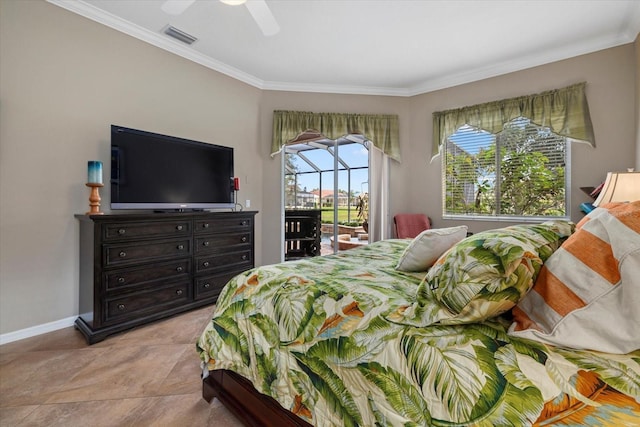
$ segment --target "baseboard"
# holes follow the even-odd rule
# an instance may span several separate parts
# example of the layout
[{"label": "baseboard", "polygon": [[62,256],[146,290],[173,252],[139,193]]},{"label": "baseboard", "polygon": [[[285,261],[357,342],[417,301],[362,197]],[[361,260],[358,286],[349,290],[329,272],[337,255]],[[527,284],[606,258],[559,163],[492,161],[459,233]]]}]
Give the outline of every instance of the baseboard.
[{"label": "baseboard", "polygon": [[74,316],[63,319],[39,325],[8,333],[0,335],[0,345],[36,336],[68,327],[73,326],[77,316]]}]

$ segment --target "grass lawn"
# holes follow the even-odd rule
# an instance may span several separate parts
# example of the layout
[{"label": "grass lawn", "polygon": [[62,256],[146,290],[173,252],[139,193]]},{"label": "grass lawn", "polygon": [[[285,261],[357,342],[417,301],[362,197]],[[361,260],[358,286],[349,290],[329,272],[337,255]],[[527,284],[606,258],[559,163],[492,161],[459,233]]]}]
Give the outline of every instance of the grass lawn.
[{"label": "grass lawn", "polygon": [[[323,223],[333,223],[334,216],[333,215],[333,208],[323,208],[321,216]],[[344,222],[349,221],[348,213],[349,214],[347,207],[343,208],[338,208],[338,222]],[[357,222],[361,222],[361,220],[357,218],[357,210],[352,207],[350,211],[351,215],[350,221]]]}]

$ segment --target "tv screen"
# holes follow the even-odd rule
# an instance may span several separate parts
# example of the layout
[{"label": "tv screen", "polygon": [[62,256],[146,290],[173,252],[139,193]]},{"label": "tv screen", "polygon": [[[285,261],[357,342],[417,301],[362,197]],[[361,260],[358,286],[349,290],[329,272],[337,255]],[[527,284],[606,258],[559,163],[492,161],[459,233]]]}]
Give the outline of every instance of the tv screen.
[{"label": "tv screen", "polygon": [[233,148],[111,125],[111,209],[191,210],[229,208],[234,208],[233,180],[234,170]]}]

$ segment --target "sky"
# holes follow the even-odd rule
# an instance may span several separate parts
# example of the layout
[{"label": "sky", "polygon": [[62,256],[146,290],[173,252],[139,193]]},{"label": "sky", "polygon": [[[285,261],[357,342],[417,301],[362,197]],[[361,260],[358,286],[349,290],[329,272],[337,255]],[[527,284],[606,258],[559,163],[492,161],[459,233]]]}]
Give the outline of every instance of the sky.
[{"label": "sky", "polygon": [[472,127],[468,125],[463,125],[453,134],[449,136],[449,140],[453,141],[456,145],[472,155],[478,154],[481,148],[487,148],[492,144],[495,139],[494,135],[484,130],[476,130]]}]

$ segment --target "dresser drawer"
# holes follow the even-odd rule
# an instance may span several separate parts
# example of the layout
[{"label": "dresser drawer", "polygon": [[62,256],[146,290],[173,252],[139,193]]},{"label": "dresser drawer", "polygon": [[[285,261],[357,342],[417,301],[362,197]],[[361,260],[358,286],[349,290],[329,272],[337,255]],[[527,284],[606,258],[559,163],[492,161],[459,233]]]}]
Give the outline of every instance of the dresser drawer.
[{"label": "dresser drawer", "polygon": [[175,279],[183,276],[187,281],[191,270],[191,258],[175,260],[168,262],[151,264],[140,268],[132,267],[124,269],[114,270],[104,273],[104,283],[107,292],[115,290],[125,290],[146,285],[160,280]]},{"label": "dresser drawer", "polygon": [[196,257],[196,274],[207,272],[214,273],[221,270],[230,271],[228,270],[239,271],[253,267],[252,251],[249,247],[245,250],[236,251],[227,253]]},{"label": "dresser drawer", "polygon": [[217,297],[229,280],[244,270],[240,270],[233,272],[226,272],[221,274],[215,275],[204,276],[196,279],[194,299],[198,300],[206,298]]},{"label": "dresser drawer", "polygon": [[196,254],[219,251],[227,252],[243,246],[251,247],[252,243],[252,233],[248,230],[247,232],[237,233],[232,233],[211,234],[194,238],[194,250]]},{"label": "dresser drawer", "polygon": [[189,236],[191,233],[191,228],[192,224],[191,220],[174,220],[170,221],[157,221],[135,222],[109,223],[103,226],[104,242],[110,241],[130,239],[149,238],[173,236]]},{"label": "dresser drawer", "polygon": [[191,291],[190,293],[191,286],[189,280],[184,280],[160,288],[156,287],[143,291],[112,298],[105,298],[105,323],[113,321],[124,321],[127,317],[135,318],[145,315],[161,312],[170,308],[180,306],[192,300]]},{"label": "dresser drawer", "polygon": [[210,233],[230,231],[241,231],[245,230],[249,231],[253,231],[253,217],[231,217],[227,218],[203,219],[195,220],[194,231],[195,234]]},{"label": "dresser drawer", "polygon": [[191,239],[187,238],[185,239],[159,240],[147,241],[124,244],[112,244],[103,246],[103,254],[105,267],[109,267],[129,264],[149,261],[167,259],[174,259],[178,257],[184,257],[191,254]]}]

